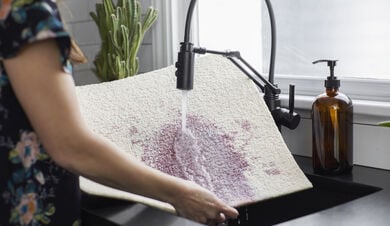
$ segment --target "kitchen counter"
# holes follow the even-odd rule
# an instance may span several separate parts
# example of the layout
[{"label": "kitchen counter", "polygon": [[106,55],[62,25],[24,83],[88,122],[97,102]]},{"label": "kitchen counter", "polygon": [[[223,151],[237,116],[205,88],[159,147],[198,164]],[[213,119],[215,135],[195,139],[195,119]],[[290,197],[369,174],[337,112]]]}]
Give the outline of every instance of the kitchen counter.
[{"label": "kitchen counter", "polygon": [[[230,222],[229,225],[247,225],[254,226],[274,224],[285,226],[289,225],[310,226],[350,225],[359,226],[386,226],[390,225],[390,171],[358,166],[354,166],[351,174],[345,175],[328,177],[315,175],[312,170],[311,165],[311,159],[306,157],[295,156],[297,162],[301,168],[308,176],[314,180],[323,180],[328,181],[327,186],[329,187],[342,185],[344,193],[334,194],[341,196],[338,200],[343,200],[344,195],[346,197],[342,204],[327,202],[327,198],[317,199],[313,198],[312,193],[304,193],[283,199],[265,201],[266,205],[259,204],[249,208],[240,208],[240,220]],[[83,194],[83,225],[88,226],[111,226],[115,225],[132,226],[199,226],[201,225],[168,213],[140,204],[87,195]],[[266,212],[267,211],[279,212],[279,215],[284,217],[288,216],[288,220],[280,223],[283,220],[276,214],[272,221],[263,220],[258,216],[267,215],[274,215]],[[358,198],[349,194],[348,188],[352,186],[365,191],[364,196]],[[306,207],[308,201],[312,203],[308,205],[316,206],[318,202],[318,210],[310,214],[315,208]],[[284,207],[271,206],[278,202]],[[295,210],[303,206],[304,210],[300,212]],[[332,195],[332,193],[326,193],[326,195]],[[316,193],[317,196],[323,193]],[[351,194],[356,192],[351,190]],[[304,216],[298,214],[308,214]],[[267,202],[272,204],[270,207]],[[285,206],[283,202],[287,202]]]}]

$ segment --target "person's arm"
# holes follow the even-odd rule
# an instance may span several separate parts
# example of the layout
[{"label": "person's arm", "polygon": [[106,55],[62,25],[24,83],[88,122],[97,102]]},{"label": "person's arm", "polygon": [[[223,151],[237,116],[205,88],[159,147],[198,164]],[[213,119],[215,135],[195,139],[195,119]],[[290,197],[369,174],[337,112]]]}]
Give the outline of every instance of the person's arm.
[{"label": "person's arm", "polygon": [[72,77],[61,70],[59,50],[54,40],[49,40],[27,45],[16,57],[5,60],[4,64],[12,86],[23,108],[49,154],[57,164],[75,173],[94,180],[100,183],[133,193],[149,197],[170,203],[174,206],[179,215],[203,223],[219,222],[224,220],[224,215],[233,218],[237,217],[237,211],[224,203],[208,191],[192,183],[163,173],[151,168],[119,151],[115,145],[95,134],[88,128],[81,115],[74,89],[74,85]]}]

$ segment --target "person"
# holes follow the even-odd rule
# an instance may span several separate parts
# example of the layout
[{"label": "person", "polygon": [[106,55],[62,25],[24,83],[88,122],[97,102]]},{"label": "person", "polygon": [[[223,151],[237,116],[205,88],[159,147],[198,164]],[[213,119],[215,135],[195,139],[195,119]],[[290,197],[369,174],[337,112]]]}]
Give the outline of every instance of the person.
[{"label": "person", "polygon": [[238,214],[237,210],[226,204],[209,191],[192,182],[168,175],[149,167],[134,159],[129,158],[112,143],[92,132],[87,126],[81,115],[75,94],[75,88],[71,73],[71,66],[69,59],[71,48],[71,38],[65,30],[61,21],[55,0],[0,0],[0,185],[0,225],[27,225],[31,226],[46,225],[81,225],[80,214],[80,202],[81,194],[77,178],[80,175],[109,186],[169,203],[176,209],[178,215],[205,224],[214,225],[228,218],[235,218]]}]

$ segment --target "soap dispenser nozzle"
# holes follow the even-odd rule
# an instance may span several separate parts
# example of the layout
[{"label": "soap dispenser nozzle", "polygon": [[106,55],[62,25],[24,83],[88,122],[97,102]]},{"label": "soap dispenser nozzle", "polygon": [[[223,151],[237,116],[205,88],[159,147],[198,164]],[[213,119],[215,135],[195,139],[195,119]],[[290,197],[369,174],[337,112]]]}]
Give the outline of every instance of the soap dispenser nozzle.
[{"label": "soap dispenser nozzle", "polygon": [[332,60],[323,59],[315,61],[312,63],[314,64],[326,62],[330,69],[330,74],[325,81],[325,87],[331,89],[336,89],[340,87],[340,79],[339,81],[335,75],[334,70],[334,69],[338,60]]}]

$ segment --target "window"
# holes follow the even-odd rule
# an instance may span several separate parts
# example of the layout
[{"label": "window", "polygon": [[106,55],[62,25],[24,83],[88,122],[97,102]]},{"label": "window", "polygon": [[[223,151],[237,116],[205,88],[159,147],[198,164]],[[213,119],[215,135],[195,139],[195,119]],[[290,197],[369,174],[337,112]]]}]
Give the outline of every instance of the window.
[{"label": "window", "polygon": [[[312,96],[323,92],[323,81],[330,71],[326,65],[314,65],[310,63],[317,59],[329,58],[339,60],[336,70],[336,75],[341,78],[342,90],[354,99],[390,102],[390,38],[390,1],[386,0],[365,1],[361,0],[297,0],[293,1],[285,0],[271,0],[275,12],[277,36],[277,46],[275,71],[276,75],[275,80],[279,84],[283,91],[287,90],[288,83],[292,82],[296,84],[297,94]],[[268,13],[264,1],[256,0],[239,1],[235,0],[215,0],[211,1],[199,0],[199,44],[207,48],[240,50],[244,57],[263,74],[267,74],[269,61],[270,47],[270,33]]]},{"label": "window", "polygon": [[261,20],[261,1],[257,0],[247,0],[243,1],[231,0],[198,0],[198,4],[199,20],[198,24],[199,34],[199,45],[208,49],[225,51],[224,50],[240,51],[243,57],[247,61],[258,70],[262,65],[262,61]]},{"label": "window", "polygon": [[[311,75],[320,74],[322,70],[318,70],[318,66],[311,66],[310,62],[316,59],[323,58],[340,59],[337,71],[342,77],[349,77],[390,79],[390,68],[388,62],[390,55],[390,28],[387,24],[390,24],[390,2],[386,0],[363,1],[359,0],[297,0],[293,1],[281,0],[272,0],[278,25],[277,29],[279,41],[278,62],[279,62],[278,73],[283,74]],[[264,28],[268,28],[268,21],[263,19]],[[264,14],[268,13],[263,9]]]}]

